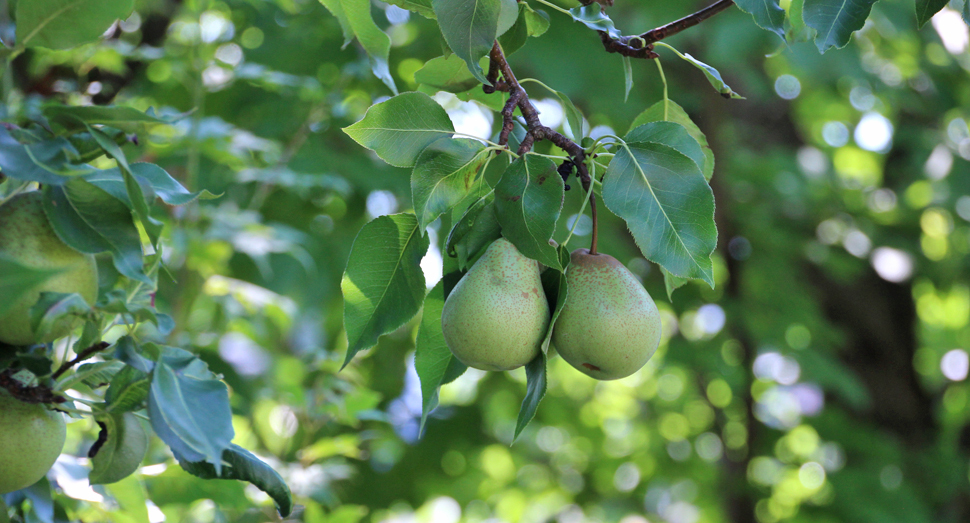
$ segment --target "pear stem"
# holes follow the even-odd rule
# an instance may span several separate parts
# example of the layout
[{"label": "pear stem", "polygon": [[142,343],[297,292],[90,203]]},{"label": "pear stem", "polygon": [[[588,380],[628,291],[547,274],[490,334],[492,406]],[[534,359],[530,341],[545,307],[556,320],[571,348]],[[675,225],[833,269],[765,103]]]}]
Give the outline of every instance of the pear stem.
[{"label": "pear stem", "polygon": [[598,219],[596,201],[594,192],[590,189],[589,194],[590,205],[591,211],[592,225],[591,246],[590,244],[589,254],[594,255],[598,254],[597,248],[598,242]]}]

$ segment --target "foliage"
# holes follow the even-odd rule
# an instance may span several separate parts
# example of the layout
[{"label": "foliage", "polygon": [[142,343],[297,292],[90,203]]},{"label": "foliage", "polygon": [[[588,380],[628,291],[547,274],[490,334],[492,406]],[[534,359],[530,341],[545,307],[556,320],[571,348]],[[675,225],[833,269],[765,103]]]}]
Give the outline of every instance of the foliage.
[{"label": "foliage", "polygon": [[[662,43],[646,30],[690,14],[680,2],[618,2],[608,9],[565,2],[304,0],[255,2],[233,0],[13,1],[0,35],[7,44],[0,137],[0,201],[24,190],[42,189],[51,226],[72,249],[98,255],[101,290],[89,309],[70,296],[46,295],[32,311],[38,324],[74,313],[88,322],[66,339],[33,347],[0,347],[0,386],[9,391],[66,398],[56,406],[71,416],[67,447],[45,482],[3,497],[0,516],[20,521],[248,521],[289,514],[302,521],[456,520],[741,521],[964,521],[968,516],[966,349],[970,348],[968,136],[964,88],[968,53],[948,32],[970,2],[837,0],[747,1]],[[467,370],[447,351],[438,322],[445,297],[481,252],[500,234],[547,267],[542,283],[554,311],[562,308],[569,251],[595,232],[601,249],[627,264],[659,303],[665,330],[660,349],[645,369],[622,381],[597,383],[571,368],[549,348],[525,368],[506,374]],[[564,140],[537,139],[525,107],[508,106],[508,74],[491,75],[495,40],[538,111],[538,120]],[[0,259],[0,310],[49,274]],[[589,193],[602,204],[591,223]]]}]

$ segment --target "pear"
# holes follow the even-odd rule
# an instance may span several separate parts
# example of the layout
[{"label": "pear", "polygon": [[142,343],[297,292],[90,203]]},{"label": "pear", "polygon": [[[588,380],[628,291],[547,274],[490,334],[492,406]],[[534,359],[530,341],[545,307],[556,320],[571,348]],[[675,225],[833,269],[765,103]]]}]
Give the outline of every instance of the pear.
[{"label": "pear", "polygon": [[590,254],[588,249],[577,249],[571,253],[571,262],[566,271],[568,290],[566,301],[554,327],[552,340],[563,359],[585,374],[601,380],[619,379],[631,375],[642,367],[657,350],[661,336],[661,321],[656,304],[641,284],[627,268],[612,256],[601,254]]},{"label": "pear", "polygon": [[39,190],[16,195],[0,207],[0,254],[21,265],[36,269],[56,270],[60,272],[23,295],[0,319],[0,341],[12,345],[26,345],[49,342],[66,335],[80,322],[79,318],[65,318],[56,323],[47,336],[38,336],[31,328],[29,310],[38,301],[41,292],[78,293],[89,304],[95,304],[98,292],[98,273],[95,259],[92,255],[80,253],[67,245],[57,236],[50,224],[42,206],[42,194]]},{"label": "pear", "polygon": [[538,355],[550,320],[550,310],[541,284],[538,263],[524,256],[507,239],[501,238],[492,243],[481,257],[454,287],[445,302],[442,315],[442,328],[446,343],[457,359],[470,367],[493,371],[511,370],[525,365]]},{"label": "pear", "polygon": [[53,465],[64,447],[66,436],[66,425],[62,416],[38,404],[30,404],[22,402],[0,391],[0,472],[0,495],[31,486],[42,478]]}]

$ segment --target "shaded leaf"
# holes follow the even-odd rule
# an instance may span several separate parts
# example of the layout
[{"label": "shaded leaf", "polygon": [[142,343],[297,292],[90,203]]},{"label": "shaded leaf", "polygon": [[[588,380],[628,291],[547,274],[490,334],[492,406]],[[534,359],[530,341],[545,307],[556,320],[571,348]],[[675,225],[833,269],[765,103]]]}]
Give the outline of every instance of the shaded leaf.
[{"label": "shaded leaf", "polygon": [[752,15],[757,25],[763,29],[770,31],[784,38],[785,34],[784,28],[784,24],[786,13],[779,5],[778,0],[735,0],[736,5],[743,11]]},{"label": "shaded leaf", "polygon": [[4,128],[0,126],[0,167],[5,175],[17,180],[37,182],[48,185],[62,185],[76,176],[93,172],[92,168],[72,166],[70,160],[79,154],[72,144],[63,137],[26,145],[20,143]]},{"label": "shaded leaf", "polygon": [[0,294],[3,298],[0,302],[0,317],[7,313],[25,295],[38,286],[52,277],[62,272],[61,270],[51,269],[37,269],[24,266],[0,253]]},{"label": "shaded leaf", "polygon": [[[550,310],[552,311],[550,322],[541,347],[543,352],[548,353],[551,342],[553,330],[556,322],[561,312],[566,300],[568,292],[567,282],[564,270],[549,269],[542,272],[541,278],[544,291],[549,301]],[[570,261],[570,253],[564,246],[558,246],[557,251],[560,261],[561,267],[567,267]]]},{"label": "shaded leaf", "polygon": [[26,47],[43,47],[53,49],[68,49],[97,39],[118,19],[126,19],[131,13],[134,7],[134,0],[24,0],[16,3],[16,36],[17,44]]},{"label": "shaded leaf", "polygon": [[682,58],[702,71],[709,82],[718,92],[722,96],[726,98],[737,99],[746,99],[737,93],[729,86],[725,83],[719,72],[711,66],[694,58],[690,54],[684,53]]},{"label": "shaded leaf", "polygon": [[41,292],[38,300],[30,309],[30,317],[31,331],[40,339],[50,338],[49,334],[63,330],[66,323],[68,327],[74,323],[70,317],[83,317],[91,313],[91,307],[80,294],[74,293],[69,294],[52,292]]},{"label": "shaded leaf", "polygon": [[459,203],[469,192],[477,178],[478,171],[487,159],[487,153],[483,154],[484,146],[476,140],[462,138],[458,139],[445,138],[430,144],[418,157],[411,178],[412,200],[419,223],[419,228],[423,230],[440,215]]},{"label": "shaded leaf", "polygon": [[92,458],[92,470],[89,477],[90,484],[94,485],[115,483],[133,474],[140,466],[148,450],[149,435],[140,419],[130,412],[114,413],[98,417],[99,421],[105,425],[107,433],[107,440]]},{"label": "shaded leaf", "polygon": [[634,129],[644,124],[657,121],[670,121],[681,125],[700,145],[704,155],[705,161],[702,169],[707,180],[711,180],[714,169],[714,155],[703,132],[690,118],[682,107],[672,100],[658,102],[638,115],[629,129]]},{"label": "shaded leaf", "polygon": [[379,337],[398,328],[412,318],[420,309],[426,290],[424,275],[419,263],[429,248],[429,241],[423,234],[413,214],[398,214],[379,217],[363,227],[355,239],[341,284],[344,301],[344,322],[349,342],[344,367],[348,364],[358,352],[376,345]]},{"label": "shaded leaf", "polygon": [[815,42],[819,51],[823,53],[833,47],[841,48],[848,44],[853,32],[862,28],[876,0],[804,0],[803,16],[806,24],[817,31]]},{"label": "shaded leaf", "polygon": [[547,357],[544,351],[526,365],[527,385],[526,395],[521,405],[517,420],[513,441],[517,438],[534,417],[538,407],[546,392],[547,388],[547,367],[546,369]]},{"label": "shaded leaf", "polygon": [[480,58],[489,53],[496,38],[499,34],[500,20],[503,9],[502,0],[432,0],[432,5],[445,40],[453,52],[465,62],[472,75],[482,83],[488,83],[483,70],[479,63]]},{"label": "shaded leaf", "polygon": [[508,168],[495,188],[496,216],[502,228],[502,234],[524,255],[550,267],[562,269],[556,249],[548,242],[552,237],[562,208],[564,197],[564,182],[558,174],[556,164],[550,159],[531,154],[526,154],[515,160]]},{"label": "shaded leaf", "polygon": [[479,86],[480,82],[471,73],[463,60],[453,53],[446,56],[441,56],[428,61],[424,66],[415,73],[414,77],[416,82],[430,87],[434,89],[454,93],[460,93]]},{"label": "shaded leaf", "polygon": [[437,403],[438,390],[445,381],[449,374],[453,374],[457,371],[464,372],[465,366],[455,358],[445,342],[442,330],[441,318],[445,299],[444,290],[444,280],[438,282],[425,298],[422,317],[416,340],[415,357],[415,367],[421,383],[422,398],[421,431],[423,433],[428,414],[433,410]]},{"label": "shaded leaf", "polygon": [[706,157],[699,143],[688,133],[687,129],[678,123],[672,122],[654,122],[642,125],[631,130],[623,139],[629,143],[640,142],[658,143],[669,146],[693,160],[700,170],[705,170]]},{"label": "shaded leaf", "polygon": [[147,125],[172,124],[175,119],[158,117],[151,109],[146,113],[131,107],[119,106],[82,106],[50,105],[43,108],[43,113],[52,123],[56,123],[69,130],[85,130],[87,126],[96,124],[105,125],[128,132],[142,131]]},{"label": "shaded leaf", "polygon": [[371,4],[369,0],[327,0],[322,2],[340,21],[344,32],[345,40],[348,36],[348,30],[355,36],[368,55],[373,73],[397,96],[398,91],[390,72],[388,62],[391,42],[389,36],[380,29],[373,20],[371,13]]},{"label": "shaded leaf", "polygon": [[589,5],[577,7],[569,10],[574,20],[583,24],[595,31],[606,31],[613,39],[618,38],[622,35],[615,27],[613,22],[602,10],[599,4],[593,3]]},{"label": "shaded leaf", "polygon": [[106,410],[110,413],[121,412],[127,412],[143,408],[148,397],[150,386],[149,374],[129,365],[127,365],[113,377],[105,395]]}]

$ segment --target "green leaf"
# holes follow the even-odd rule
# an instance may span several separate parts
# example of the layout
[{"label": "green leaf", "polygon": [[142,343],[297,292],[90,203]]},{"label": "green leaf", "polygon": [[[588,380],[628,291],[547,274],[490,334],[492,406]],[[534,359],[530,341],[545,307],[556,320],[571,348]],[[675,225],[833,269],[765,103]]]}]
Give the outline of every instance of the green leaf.
[{"label": "green leaf", "polygon": [[420,310],[426,291],[424,275],[419,263],[429,248],[429,242],[418,225],[416,217],[411,214],[399,214],[379,217],[364,226],[355,239],[341,284],[344,301],[344,322],[348,340],[348,348],[344,366],[348,364],[358,352],[376,345],[379,337],[400,327],[414,316]]},{"label": "green leaf", "polygon": [[0,302],[0,317],[6,313],[26,294],[55,275],[60,274],[63,270],[47,269],[38,269],[26,267],[0,253],[0,294],[3,298]]},{"label": "green leaf", "polygon": [[681,57],[686,61],[701,70],[709,82],[723,97],[731,99],[746,99],[737,93],[729,86],[725,83],[719,72],[711,66],[698,60],[685,52]]},{"label": "green leaf", "polygon": [[804,19],[807,25],[818,32],[815,40],[818,50],[822,53],[833,47],[841,48],[847,45],[853,32],[862,28],[876,0],[804,0]]},{"label": "green leaf", "polygon": [[16,40],[18,45],[26,47],[44,47],[52,49],[68,49],[97,39],[118,19],[126,19],[134,9],[134,0],[24,0],[16,3]]},{"label": "green leaf", "polygon": [[434,11],[432,7],[431,0],[389,0],[387,3],[403,8],[421,15],[429,19],[435,19]]},{"label": "green leaf", "polygon": [[629,132],[624,138],[625,142],[656,143],[666,145],[692,159],[700,170],[704,170],[706,162],[705,154],[697,140],[690,135],[686,128],[676,122],[654,122],[638,126]]},{"label": "green leaf", "polygon": [[443,137],[450,136],[454,133],[453,124],[444,109],[428,95],[417,92],[407,92],[370,107],[362,120],[342,130],[361,145],[373,151],[386,162],[397,167],[413,167],[418,155],[431,143]]},{"label": "green leaf", "polygon": [[[631,130],[647,123],[658,121],[669,121],[679,124],[685,128],[690,135],[700,144],[705,160],[702,170],[707,180],[711,180],[714,169],[714,155],[704,134],[690,118],[684,109],[674,101],[668,100],[666,104],[662,101],[658,102],[638,115],[631,125]],[[665,120],[665,109],[667,114]]]},{"label": "green leaf", "polygon": [[274,501],[280,515],[285,518],[291,514],[293,507],[293,499],[289,488],[280,476],[270,466],[242,447],[232,444],[223,452],[221,461],[223,465],[221,471],[208,462],[193,462],[176,453],[175,456],[181,466],[186,472],[204,479],[220,479],[239,480],[249,482],[270,496]]},{"label": "green leaf", "polygon": [[484,147],[478,140],[445,138],[432,143],[419,155],[411,178],[412,200],[419,223],[419,227],[422,231],[439,216],[459,203],[471,190],[481,166],[487,161],[488,153],[483,153]]},{"label": "green leaf", "polygon": [[190,355],[182,358],[166,357],[156,363],[153,371],[148,404],[149,416],[155,432],[169,447],[185,456],[191,461],[204,461],[213,464],[217,473],[222,472],[222,453],[229,447],[234,435],[227,386],[207,371],[204,363]]},{"label": "green leaf", "polygon": [[784,23],[786,14],[784,9],[779,6],[778,0],[735,0],[736,5],[743,11],[752,15],[757,25],[763,29],[770,31],[784,38],[785,34],[784,27]]},{"label": "green leaf", "polygon": [[664,277],[665,287],[668,299],[672,301],[673,292],[677,289],[688,283],[690,279],[676,276],[669,272],[668,270],[661,266],[660,269]]},{"label": "green leaf", "polygon": [[[127,364],[113,377],[105,395],[106,410],[111,413],[126,412],[142,409],[148,397],[151,383],[148,374]],[[130,343],[130,338],[126,337],[121,339]]]},{"label": "green leaf", "polygon": [[503,4],[502,0],[431,0],[443,36],[451,50],[466,63],[473,76],[481,83],[489,83],[479,62],[480,58],[489,53],[499,32],[500,18],[502,18]]},{"label": "green leaf", "polygon": [[[551,342],[553,330],[556,322],[561,312],[566,300],[568,292],[567,281],[564,271],[549,269],[542,272],[541,278],[544,291],[549,301],[550,309],[552,313],[549,325],[541,347],[544,353],[548,353]],[[570,261],[570,253],[564,246],[558,246],[557,251],[562,267],[567,267]]]},{"label": "green leaf", "polygon": [[416,82],[434,89],[454,93],[459,93],[467,91],[480,85],[479,81],[472,75],[461,58],[454,54],[435,58],[429,61],[420,69],[414,75]]},{"label": "green leaf", "polygon": [[73,179],[62,187],[54,186],[45,186],[44,210],[59,238],[73,248],[81,252],[92,254],[110,251],[115,266],[121,274],[144,283],[152,287],[154,283],[143,272],[143,258],[140,238],[131,213],[123,202],[85,180]]},{"label": "green leaf", "polygon": [[107,439],[98,451],[92,458],[92,470],[89,476],[90,484],[94,485],[115,483],[133,474],[139,467],[147,453],[149,441],[149,435],[140,419],[131,412],[113,413],[97,417],[99,422],[104,424],[102,430],[107,432]]},{"label": "green leaf", "polygon": [[551,159],[531,154],[526,154],[515,160],[508,168],[495,188],[496,216],[502,228],[502,233],[524,255],[550,267],[562,269],[556,248],[549,244],[561,212],[564,198],[564,182],[558,173],[556,164]]},{"label": "green leaf", "polygon": [[716,245],[717,233],[714,221],[714,203],[713,192],[694,161],[668,146],[652,143],[630,143],[620,148],[608,167],[602,193],[605,204],[616,214],[625,220],[645,258],[660,264],[676,276],[701,279],[714,287],[711,255]]},{"label": "green leaf", "polygon": [[453,356],[445,341],[442,329],[441,318],[445,299],[444,290],[444,280],[438,282],[425,298],[422,317],[416,340],[415,357],[415,367],[421,383],[422,397],[422,410],[420,430],[423,433],[428,414],[436,407],[438,396],[438,390],[448,376],[463,372],[466,367]]},{"label": "green leaf", "polygon": [[615,39],[621,36],[620,32],[616,29],[612,20],[603,11],[598,3],[591,3],[590,5],[577,7],[569,10],[574,20],[583,24],[595,31],[604,31],[608,33],[610,37]]},{"label": "green leaf", "polygon": [[[195,192],[189,191],[158,165],[150,163],[137,162],[129,164],[130,169],[140,183],[150,189],[165,203],[169,205],[179,206],[184,205],[198,199],[206,200],[215,199],[219,197],[206,190]],[[87,181],[101,188],[113,196],[126,203],[131,203],[127,200],[128,194],[124,177],[119,167],[111,169],[100,170],[83,178]]]},{"label": "green leaf", "polygon": [[62,330],[66,322],[68,326],[73,325],[73,317],[83,317],[91,314],[91,307],[80,294],[74,293],[69,294],[52,292],[41,292],[38,300],[30,309],[30,319],[31,329],[38,338],[49,338],[50,333]]},{"label": "green leaf", "polygon": [[476,254],[494,240],[501,236],[501,228],[495,213],[494,194],[490,192],[472,204],[456,222],[449,235],[446,245],[446,251],[449,256],[458,257],[458,265],[460,269],[464,270],[470,267]]},{"label": "green leaf", "polygon": [[804,15],[804,0],[791,0],[788,10],[788,14],[786,22],[787,31],[786,32],[786,39],[790,42],[805,42],[813,40],[816,32],[805,24]]},{"label": "green leaf", "polygon": [[965,22],[966,23],[970,24],[970,1],[965,1],[964,6],[962,12],[962,17]]},{"label": "green leaf", "polygon": [[58,390],[64,390],[69,389],[77,384],[81,383],[93,389],[109,383],[114,375],[126,366],[120,361],[101,361],[103,362],[86,363],[78,367],[75,371],[58,383]]},{"label": "green leaf", "polygon": [[[398,91],[390,72],[388,62],[391,41],[387,34],[380,29],[373,20],[371,13],[371,0],[328,0],[321,3],[337,16],[345,30],[345,38],[347,34],[346,29],[350,30],[367,53],[371,63],[371,68],[375,75],[397,96]],[[332,7],[339,1],[340,9]]]},{"label": "green leaf", "polygon": [[81,131],[86,130],[86,126],[98,124],[106,125],[129,132],[142,131],[147,125],[171,124],[174,119],[157,117],[151,109],[146,113],[131,107],[119,106],[79,106],[51,105],[43,108],[43,113],[52,123],[56,123],[68,130]]},{"label": "green leaf", "polygon": [[63,138],[59,138],[26,145],[20,143],[4,128],[0,127],[0,168],[6,176],[18,180],[36,182],[47,185],[62,185],[76,176],[93,172],[91,168],[78,168],[70,163],[71,158],[76,157],[79,153],[69,141]]},{"label": "green leaf", "polygon": [[525,366],[527,377],[527,388],[526,395],[521,405],[517,420],[513,441],[517,438],[534,417],[538,407],[546,392],[547,388],[547,371],[546,366],[547,360],[547,356],[545,352],[540,352],[540,354]]},{"label": "green leaf", "polygon": [[344,48],[352,42],[354,38],[354,34],[342,5],[341,0],[320,0],[321,4],[337,19],[340,25],[344,39],[342,49]]},{"label": "green leaf", "polygon": [[634,84],[632,66],[632,62],[629,56],[624,56],[622,60],[624,70],[625,86],[625,91],[624,102],[626,102],[632,89]]}]

